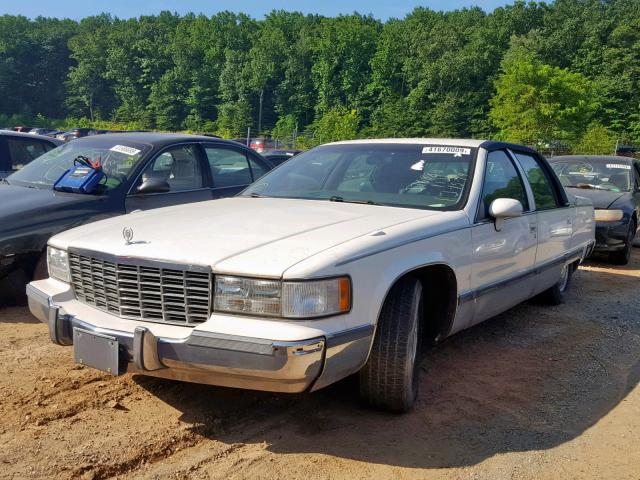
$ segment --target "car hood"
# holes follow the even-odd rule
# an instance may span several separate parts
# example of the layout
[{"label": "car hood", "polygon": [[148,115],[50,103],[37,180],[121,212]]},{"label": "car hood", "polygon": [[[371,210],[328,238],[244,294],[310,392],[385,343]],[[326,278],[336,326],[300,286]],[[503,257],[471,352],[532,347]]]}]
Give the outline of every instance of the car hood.
[{"label": "car hood", "polygon": [[604,190],[569,188],[572,194],[588,198],[592,201],[594,208],[606,209],[616,201],[627,193],[623,192],[616,192]]},{"label": "car hood", "polygon": [[[134,213],[83,226],[58,235],[51,240],[49,244],[63,248],[87,249],[121,257],[142,258],[186,265],[209,265],[217,272],[255,275],[269,277],[281,277],[287,268],[315,254],[358,237],[395,225],[439,214],[432,211],[309,200],[237,197]],[[133,235],[132,243],[126,244],[123,233],[124,228],[131,228]]]},{"label": "car hood", "polygon": [[[0,253],[9,240],[26,237],[32,234],[39,236],[49,236],[79,223],[85,218],[95,216],[97,211],[103,210],[104,197],[57,192],[51,189],[42,189],[2,184],[0,188]],[[7,248],[15,249],[15,245]],[[11,251],[15,253],[20,250]]]}]

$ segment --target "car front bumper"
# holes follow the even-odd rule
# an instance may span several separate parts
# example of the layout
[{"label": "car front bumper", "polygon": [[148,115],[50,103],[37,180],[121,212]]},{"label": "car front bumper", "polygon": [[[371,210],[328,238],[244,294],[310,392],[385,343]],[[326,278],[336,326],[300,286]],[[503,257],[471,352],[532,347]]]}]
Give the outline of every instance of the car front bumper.
[{"label": "car front bumper", "polygon": [[629,221],[626,217],[625,219],[615,222],[596,222],[596,243],[594,251],[599,252],[611,252],[620,250],[624,248],[628,233]]},{"label": "car front bumper", "polygon": [[[331,334],[326,334],[310,329],[308,338],[285,341],[214,332],[186,326],[163,326],[167,335],[158,332],[158,324],[124,320],[80,303],[73,296],[71,289],[57,289],[63,283],[49,279],[30,283],[27,287],[29,308],[33,315],[48,326],[51,340],[58,345],[73,345],[76,333],[83,332],[105,336],[117,341],[118,369],[113,374],[135,373],[171,379],[236,388],[292,393],[318,389],[357,371],[366,361],[373,334],[373,325],[368,325]],[[110,316],[114,325],[106,324]]]}]

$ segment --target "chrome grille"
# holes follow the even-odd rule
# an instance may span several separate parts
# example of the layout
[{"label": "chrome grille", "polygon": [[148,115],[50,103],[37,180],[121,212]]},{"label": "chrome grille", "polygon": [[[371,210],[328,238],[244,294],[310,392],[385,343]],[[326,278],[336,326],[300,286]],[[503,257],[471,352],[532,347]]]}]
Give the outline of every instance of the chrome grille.
[{"label": "chrome grille", "polygon": [[73,287],[78,300],[124,318],[179,324],[194,324],[203,322],[208,319],[211,309],[212,273],[155,266],[122,264],[72,253],[68,253]]}]

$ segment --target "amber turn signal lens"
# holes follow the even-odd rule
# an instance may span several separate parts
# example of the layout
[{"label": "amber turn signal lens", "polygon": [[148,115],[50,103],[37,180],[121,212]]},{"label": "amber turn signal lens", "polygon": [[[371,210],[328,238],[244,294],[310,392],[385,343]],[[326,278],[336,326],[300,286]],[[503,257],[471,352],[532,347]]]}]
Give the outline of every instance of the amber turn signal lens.
[{"label": "amber turn signal lens", "polygon": [[339,306],[341,312],[346,312],[350,310],[351,306],[351,288],[349,279],[347,277],[343,277],[339,279]]}]

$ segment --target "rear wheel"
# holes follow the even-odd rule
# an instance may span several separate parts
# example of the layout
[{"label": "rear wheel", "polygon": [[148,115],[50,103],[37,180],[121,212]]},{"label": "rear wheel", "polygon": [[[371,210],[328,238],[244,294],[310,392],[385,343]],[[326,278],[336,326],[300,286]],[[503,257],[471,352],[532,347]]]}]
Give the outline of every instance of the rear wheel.
[{"label": "rear wheel", "polygon": [[392,288],[382,308],[372,349],[367,363],[359,373],[361,398],[373,406],[395,412],[405,412],[413,406],[418,393],[419,377],[419,363],[421,356],[421,342],[423,307],[422,283],[417,279],[408,277],[401,280]]},{"label": "rear wheel", "polygon": [[625,244],[623,249],[609,254],[609,261],[614,264],[619,265],[625,265],[629,263],[631,256],[631,252],[636,234],[636,223],[633,218],[630,223]]},{"label": "rear wheel", "polygon": [[574,268],[574,264],[565,264],[562,269],[559,281],[553,286],[540,294],[540,299],[544,302],[551,305],[558,305],[564,302],[566,293],[570,287]]}]

